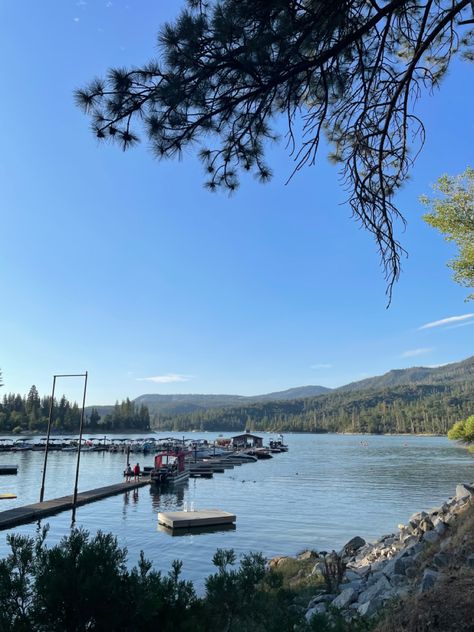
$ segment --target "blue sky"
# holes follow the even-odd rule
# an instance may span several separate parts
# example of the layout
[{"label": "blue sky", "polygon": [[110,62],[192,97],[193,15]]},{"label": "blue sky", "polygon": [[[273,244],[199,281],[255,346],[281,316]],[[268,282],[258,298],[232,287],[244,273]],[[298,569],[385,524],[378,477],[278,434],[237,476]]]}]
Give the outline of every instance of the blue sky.
[{"label": "blue sky", "polygon": [[[3,152],[0,174],[1,209],[0,254],[1,293],[0,364],[5,384],[2,391],[26,392],[33,382],[43,392],[49,392],[53,373],[90,371],[88,403],[103,404],[149,392],[174,392],[258,394],[305,384],[320,384],[332,387],[397,368],[459,361],[473,353],[474,304],[463,301],[469,291],[455,285],[445,264],[455,251],[421,220],[423,210],[417,200],[442,173],[458,173],[473,163],[474,120],[471,114],[474,95],[473,65],[457,63],[439,92],[423,98],[416,109],[427,125],[427,143],[409,182],[397,198],[409,222],[401,241],[409,253],[390,308],[386,309],[385,284],[373,240],[352,221],[336,171],[321,152],[318,165],[302,171],[285,187],[292,166],[283,146],[273,145],[267,159],[275,174],[271,184],[261,185],[249,177],[233,197],[204,190],[201,166],[190,153],[180,162],[156,162],[145,145],[124,154],[116,147],[98,144],[89,131],[89,122],[74,105],[72,92],[112,66],[138,65],[154,54],[157,28],[182,5],[144,0],[48,0],[44,2],[0,0]],[[75,398],[77,385],[71,382],[60,389]]]}]

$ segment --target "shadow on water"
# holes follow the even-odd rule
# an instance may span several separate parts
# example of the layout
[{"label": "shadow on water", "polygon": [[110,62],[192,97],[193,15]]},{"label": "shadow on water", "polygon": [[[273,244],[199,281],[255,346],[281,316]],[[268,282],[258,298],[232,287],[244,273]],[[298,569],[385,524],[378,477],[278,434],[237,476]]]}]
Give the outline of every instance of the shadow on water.
[{"label": "shadow on water", "polygon": [[193,528],[189,528],[171,529],[163,525],[157,524],[157,531],[165,533],[172,537],[176,537],[194,535],[223,533],[229,531],[236,531],[236,525],[234,524],[210,526],[205,527]]}]

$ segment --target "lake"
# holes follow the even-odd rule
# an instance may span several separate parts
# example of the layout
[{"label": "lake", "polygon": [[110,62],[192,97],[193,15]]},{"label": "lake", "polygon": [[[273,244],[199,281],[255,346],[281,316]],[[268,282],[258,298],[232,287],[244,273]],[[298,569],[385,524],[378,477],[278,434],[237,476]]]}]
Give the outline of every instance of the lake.
[{"label": "lake", "polygon": [[[242,465],[210,479],[191,479],[176,492],[160,493],[155,489],[146,487],[78,508],[75,522],[93,533],[100,529],[115,533],[121,546],[128,547],[130,563],[135,564],[141,549],[158,569],[167,571],[173,559],[183,560],[183,576],[202,588],[203,579],[213,570],[212,557],[217,548],[232,548],[238,553],[260,551],[268,558],[277,555],[293,555],[305,549],[331,550],[339,548],[355,534],[371,541],[384,534],[396,531],[398,523],[407,521],[411,513],[438,505],[454,494],[457,482],[474,482],[474,459],[466,450],[443,437],[286,434],[284,438],[289,447],[289,452],[274,455],[273,459]],[[174,536],[157,528],[158,511],[181,509],[192,502],[196,509],[216,508],[235,513],[237,517],[236,530]],[[0,453],[0,464],[19,464],[18,476],[0,476],[0,493],[13,492],[19,497],[14,501],[2,501],[1,510],[38,501],[43,459],[42,452]],[[126,455],[86,451],[81,457],[79,492],[121,481]],[[50,452],[45,488],[45,499],[72,494],[77,453]],[[71,513],[66,512],[43,520],[51,526],[47,541],[51,545],[68,533],[71,525]],[[34,536],[38,527],[36,523],[18,527],[13,531]],[[183,433],[186,438],[214,439],[218,433]],[[153,456],[131,455],[142,467],[153,463]],[[1,531],[0,536],[0,556],[7,554],[6,536],[10,531]],[[158,438],[171,433],[155,433]]]}]

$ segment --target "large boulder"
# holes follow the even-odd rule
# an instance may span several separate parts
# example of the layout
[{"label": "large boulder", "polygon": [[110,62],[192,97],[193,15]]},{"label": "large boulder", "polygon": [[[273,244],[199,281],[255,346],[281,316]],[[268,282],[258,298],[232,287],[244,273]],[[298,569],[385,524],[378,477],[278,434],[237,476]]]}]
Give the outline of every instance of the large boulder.
[{"label": "large boulder", "polygon": [[359,595],[358,601],[362,604],[372,600],[380,596],[391,589],[391,585],[389,581],[385,576],[381,576],[376,583],[369,587]]},{"label": "large boulder", "polygon": [[337,595],[326,593],[315,596],[311,601],[310,601],[307,608],[310,609],[314,607],[315,605],[332,601],[336,596]]},{"label": "large boulder", "polygon": [[314,616],[320,614],[325,614],[327,610],[327,606],[326,603],[320,603],[318,604],[306,611],[305,617],[307,622],[309,623],[313,617]]},{"label": "large boulder", "polygon": [[437,535],[443,536],[445,533],[447,529],[447,524],[442,521],[441,520],[437,522],[434,528],[434,531],[439,534]]},{"label": "large boulder", "polygon": [[287,556],[277,556],[269,560],[268,565],[271,569],[277,567],[286,560],[291,559]]},{"label": "large boulder", "polygon": [[431,544],[432,544],[436,542],[440,539],[440,535],[434,530],[433,531],[429,531],[425,532],[423,536],[423,540]]},{"label": "large boulder", "polygon": [[341,551],[341,556],[352,556],[367,543],[365,540],[359,536],[355,536],[355,537],[348,541],[344,546]]},{"label": "large boulder", "polygon": [[404,557],[401,555],[394,558],[387,563],[384,569],[384,574],[390,576],[394,574],[399,574],[404,575],[405,571]]},{"label": "large boulder", "polygon": [[419,527],[424,533],[433,529],[433,523],[430,517],[428,516],[419,522]]},{"label": "large boulder", "polygon": [[350,587],[345,589],[333,600],[331,605],[339,609],[343,609],[350,605],[350,604],[356,600],[357,596],[357,592],[354,588]]},{"label": "large boulder", "polygon": [[460,500],[461,499],[466,499],[474,495],[474,487],[470,485],[466,484],[458,484],[456,488],[456,499]]},{"label": "large boulder", "polygon": [[358,606],[357,610],[359,614],[364,617],[369,617],[373,616],[382,604],[382,599],[379,597],[377,597],[372,599],[365,602]]},{"label": "large boulder", "polygon": [[420,585],[419,592],[423,593],[432,588],[438,579],[440,575],[440,573],[434,570],[427,568],[424,572],[422,580]]}]

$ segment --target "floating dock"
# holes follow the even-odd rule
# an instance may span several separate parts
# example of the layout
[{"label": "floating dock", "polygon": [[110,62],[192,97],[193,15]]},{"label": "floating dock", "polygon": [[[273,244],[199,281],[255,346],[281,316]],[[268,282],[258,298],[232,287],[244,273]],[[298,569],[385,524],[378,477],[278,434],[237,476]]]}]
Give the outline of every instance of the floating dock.
[{"label": "floating dock", "polygon": [[18,466],[16,465],[1,465],[0,463],[0,475],[16,475],[18,470]]},{"label": "floating dock", "polygon": [[[36,521],[50,515],[73,509],[73,495],[54,499],[36,503],[0,512],[0,530],[12,528],[18,525]],[[126,482],[95,489],[77,494],[76,506],[80,506],[147,485],[150,483],[149,479],[136,482]]]},{"label": "floating dock", "polygon": [[205,510],[194,511],[162,512],[158,513],[158,523],[170,529],[181,529],[198,528],[233,524],[236,520],[236,515],[223,511],[215,509],[203,509]]},{"label": "floating dock", "polygon": [[230,531],[235,531],[236,527],[235,523],[230,523],[228,524],[215,525],[200,527],[194,527],[186,528],[172,529],[160,524],[157,525],[157,530],[164,533],[170,537],[181,537],[191,535],[195,535],[219,533]]}]

